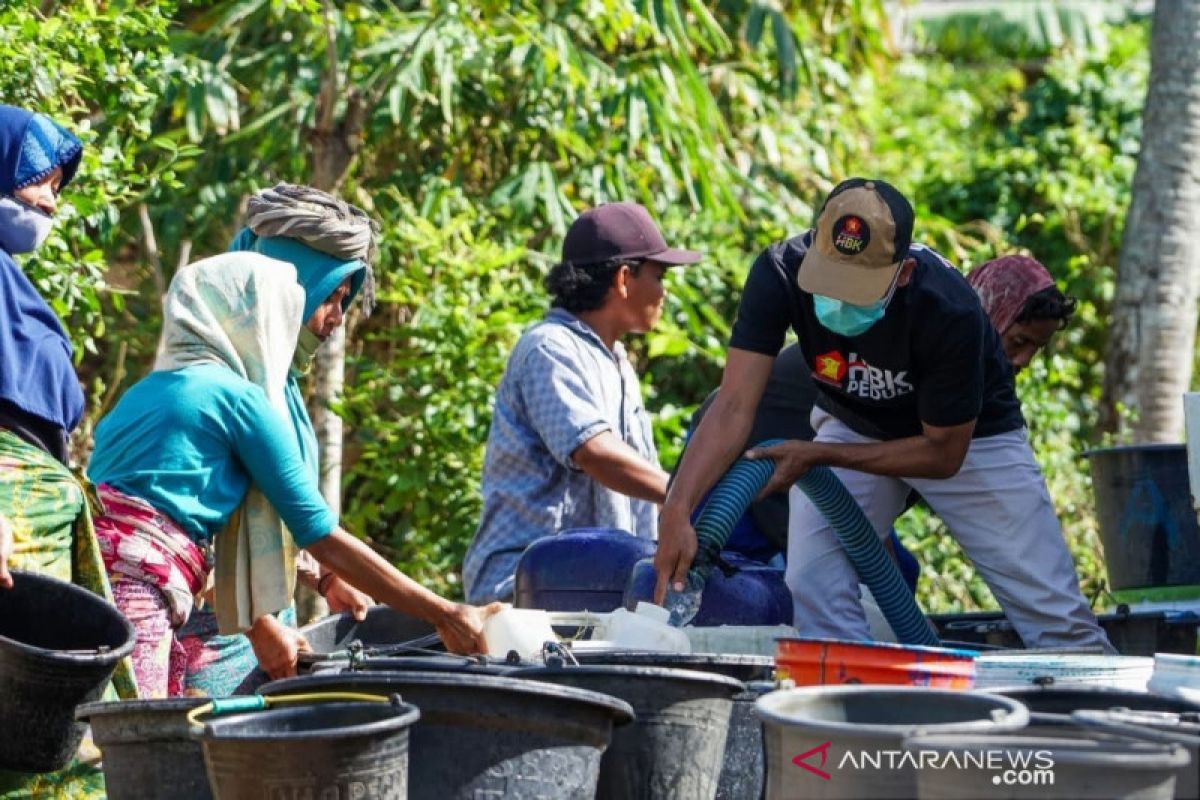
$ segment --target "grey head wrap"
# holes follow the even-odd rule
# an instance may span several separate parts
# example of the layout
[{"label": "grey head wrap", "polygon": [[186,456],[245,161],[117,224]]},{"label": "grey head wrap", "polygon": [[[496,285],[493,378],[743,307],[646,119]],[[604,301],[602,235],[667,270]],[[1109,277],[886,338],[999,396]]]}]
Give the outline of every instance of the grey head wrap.
[{"label": "grey head wrap", "polygon": [[247,205],[246,224],[255,235],[262,237],[287,237],[298,240],[318,251],[345,260],[357,259],[363,263],[366,273],[361,292],[363,312],[369,316],[375,305],[375,283],[373,265],[378,253],[379,225],[361,209],[323,191],[307,186],[280,183],[253,196]]}]

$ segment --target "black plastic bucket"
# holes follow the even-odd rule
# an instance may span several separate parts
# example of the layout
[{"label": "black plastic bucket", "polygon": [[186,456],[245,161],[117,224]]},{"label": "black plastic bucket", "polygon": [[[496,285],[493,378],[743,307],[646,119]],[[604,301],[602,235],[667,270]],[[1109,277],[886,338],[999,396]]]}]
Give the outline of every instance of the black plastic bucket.
[{"label": "black plastic bucket", "polygon": [[765,767],[761,724],[753,707],[759,696],[773,689],[774,658],[767,656],[724,654],[683,654],[648,652],[594,651],[575,654],[580,664],[605,664],[687,669],[726,676],[745,682],[747,690],[734,696],[724,756],[716,796],[717,800],[740,800],[759,797],[762,793],[765,779]]},{"label": "black plastic bucket", "polygon": [[582,665],[612,665],[641,666],[691,670],[730,677],[743,682],[768,680],[772,679],[774,670],[774,658],[770,656],[731,654],[690,654],[642,651],[594,650],[574,653],[574,658]]},{"label": "black plastic bucket", "polygon": [[219,717],[208,721],[196,735],[202,744],[210,782],[215,800],[268,800],[292,798],[350,798],[404,800],[408,797],[409,729],[421,716],[417,708],[394,697],[391,702],[322,702]]},{"label": "black plastic bucket", "polygon": [[1089,451],[1099,532],[1105,550],[1105,562],[1110,588],[1115,590],[1200,584],[1200,529],[1190,495],[1186,449],[1184,445],[1137,445]]},{"label": "black plastic bucket", "polygon": [[0,769],[38,773],[62,769],[74,754],[87,727],[75,719],[76,706],[99,699],[119,660],[131,653],[135,640],[134,628],[114,606],[87,590],[53,578],[13,569],[14,588],[0,592]]},{"label": "black plastic bucket", "polygon": [[[1097,687],[1020,686],[992,689],[987,691],[1007,696],[1024,704],[1030,711],[1029,733],[1057,737],[1087,735],[1093,738],[1103,732],[1103,726],[1096,724],[1088,725],[1079,717],[1079,712],[1088,715],[1114,713],[1128,713],[1194,721],[1200,713],[1200,705],[1182,699],[1150,693],[1126,691]],[[1179,771],[1176,784],[1177,796],[1197,800],[1197,764],[1192,764]],[[1165,721],[1160,727],[1167,727]]]},{"label": "black plastic bucket", "polygon": [[186,714],[193,709],[210,702],[209,698],[198,697],[90,703],[80,707],[76,715],[78,719],[91,724],[94,743],[101,749],[108,800],[211,800],[212,796],[200,743],[191,736]]},{"label": "black plastic bucket", "polygon": [[1187,766],[1191,758],[1183,747],[1109,736],[1057,738],[1031,735],[1018,731],[1008,734],[913,735],[904,740],[904,750],[915,761],[939,767],[916,770],[917,796],[925,800],[1158,800],[1172,800],[1178,770]]},{"label": "black plastic bucket", "polygon": [[597,796],[603,800],[712,800],[716,797],[735,697],[745,691],[744,683],[725,676],[688,670],[633,666],[580,665],[576,666],[527,668],[513,672],[513,676],[591,690],[621,698],[632,706],[637,718],[635,724],[617,732],[602,761]]},{"label": "black plastic bucket", "polygon": [[1176,744],[1186,749],[1190,756],[1190,763],[1177,767],[1174,797],[1180,800],[1197,800],[1200,796],[1200,715],[1194,712],[1182,714],[1175,713],[1118,711],[1095,711],[1081,710],[1072,714],[1073,720],[1094,730],[1105,733],[1164,744]]},{"label": "black plastic bucket", "polygon": [[349,658],[349,648],[356,642],[361,645],[361,652],[368,655],[393,648],[401,644],[416,641],[428,649],[441,649],[441,643],[432,640],[437,630],[429,623],[382,605],[369,608],[364,620],[357,622],[349,612],[331,615],[300,629],[311,647],[310,652],[300,654],[299,670],[304,673],[316,663]]},{"label": "black plastic bucket", "polygon": [[[1183,699],[1157,694],[1115,690],[1101,687],[1038,687],[1023,686],[989,690],[1022,702],[1030,711],[1030,726],[1045,730],[1051,726],[1078,725],[1084,724],[1075,712],[1113,712],[1172,716],[1176,719],[1196,719],[1200,711],[1200,705]],[[1200,767],[1193,763],[1178,771],[1175,796],[1197,799],[1197,771]],[[1092,724],[1093,731],[1103,731],[1103,726]],[[1153,727],[1148,723],[1142,723],[1148,728]]]},{"label": "black plastic bucket", "polygon": [[1144,692],[1126,691],[1101,687],[1066,687],[1022,685],[1018,686],[989,688],[988,692],[1003,695],[1019,701],[1027,707],[1031,714],[1052,714],[1069,715],[1078,710],[1103,711],[1118,709],[1134,711],[1184,713],[1200,711],[1200,705],[1176,698]]},{"label": "black plastic bucket", "polygon": [[376,694],[397,692],[421,709],[421,719],[411,730],[410,792],[416,800],[474,800],[493,797],[511,800],[590,800],[594,797],[601,755],[611,740],[613,727],[630,721],[633,715],[628,703],[597,693],[498,676],[440,673],[340,672],[274,681],[258,690],[268,696],[333,691],[367,692]]},{"label": "black plastic bucket", "polygon": [[338,671],[361,672],[432,672],[462,674],[501,675],[509,672],[518,667],[501,659],[484,656],[459,656],[447,654],[431,654],[427,655],[367,657],[361,660],[352,661],[340,660],[321,661],[310,665],[310,672],[314,674]]},{"label": "black plastic bucket", "polygon": [[746,691],[734,696],[727,740],[715,800],[738,800],[761,797],[765,790],[766,770],[762,725],[755,708],[758,699],[776,688],[772,681],[746,681]]},{"label": "black plastic bucket", "polygon": [[[1196,652],[1199,617],[1188,611],[1166,611],[1132,612],[1124,607],[1116,611],[1097,615],[1098,621],[1119,654],[1150,656],[1159,653],[1192,654]],[[930,615],[930,620],[938,630],[944,647],[985,650],[1008,649],[1023,649],[1024,645],[1011,623],[1001,611]]]},{"label": "black plastic bucket", "polygon": [[[917,784],[918,767],[912,762],[896,758],[878,758],[879,753],[900,751],[906,737],[922,733],[962,736],[996,734],[1025,728],[1029,718],[1026,708],[1017,700],[977,691],[910,686],[868,685],[809,686],[772,692],[759,699],[757,709],[763,722],[766,747],[768,800],[847,800],[918,797]],[[861,754],[877,754],[874,762]]]}]

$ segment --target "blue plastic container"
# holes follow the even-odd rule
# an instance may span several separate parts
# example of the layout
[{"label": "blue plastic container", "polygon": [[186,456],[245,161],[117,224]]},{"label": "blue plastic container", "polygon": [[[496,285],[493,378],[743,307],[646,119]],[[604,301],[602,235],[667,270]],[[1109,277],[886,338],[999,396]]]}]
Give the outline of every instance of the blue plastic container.
[{"label": "blue plastic container", "polygon": [[537,608],[555,611],[579,611],[608,612],[622,606],[632,566],[641,559],[654,556],[655,542],[638,538],[623,530],[604,528],[580,528],[564,531],[554,536],[540,538],[527,547],[517,567],[515,579],[515,605],[519,608]]},{"label": "blue plastic container", "polygon": [[[791,625],[793,618],[793,604],[791,594],[785,582],[783,570],[770,567],[730,552],[722,552],[721,557],[731,569],[731,574],[727,574],[718,566],[713,569],[705,586],[699,610],[690,624],[698,626],[741,625],[761,626],[766,625]],[[624,606],[632,610],[638,601],[652,601],[656,580],[652,562],[649,558],[635,564],[630,574],[624,597]]]}]

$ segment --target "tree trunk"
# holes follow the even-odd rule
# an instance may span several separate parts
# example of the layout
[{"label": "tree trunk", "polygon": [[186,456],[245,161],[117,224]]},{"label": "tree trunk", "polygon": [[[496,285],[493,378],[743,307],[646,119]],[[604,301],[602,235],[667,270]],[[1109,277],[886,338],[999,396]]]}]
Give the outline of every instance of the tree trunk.
[{"label": "tree trunk", "polygon": [[[330,408],[330,404],[343,391],[346,342],[344,325],[338,327],[318,350],[312,372],[313,392],[309,407],[318,444],[321,493],[331,510],[340,517],[343,446],[343,427],[341,418]],[[361,95],[352,89],[348,94],[345,116],[340,122],[335,122],[334,112],[338,95],[338,66],[335,60],[329,66],[318,102],[318,126],[310,132],[311,174],[310,186],[334,194],[345,178],[361,143],[361,131],[365,116]],[[316,619],[328,613],[328,607],[317,593],[304,587],[297,587],[297,613],[301,621]]]},{"label": "tree trunk", "polygon": [[[330,408],[330,402],[340,394],[344,385],[345,325],[338,327],[318,349],[311,374],[313,392],[308,406],[318,444],[319,484],[321,494],[332,511],[339,517],[341,513],[341,491],[343,427],[341,418]],[[314,137],[312,148],[312,187],[333,192],[344,176],[350,162],[342,157],[342,148],[335,147],[330,137]],[[301,625],[330,613],[323,598],[313,590],[298,584],[296,594],[297,614]]]},{"label": "tree trunk", "polygon": [[[338,56],[334,6],[331,0],[323,0],[326,37],[326,66],[317,100],[316,123],[309,133],[311,175],[310,186],[335,195],[347,175],[362,144],[362,132],[368,113],[380,99],[382,89],[365,96],[355,85],[343,88],[342,69]],[[343,449],[343,427],[341,418],[330,408],[330,404],[343,391],[346,347],[345,324],[336,329],[318,350],[312,372],[314,389],[309,408],[318,444],[321,493],[332,511],[340,517]],[[312,591],[300,586],[297,592],[297,609],[300,620],[312,620],[329,612],[322,598]],[[337,116],[339,104],[344,101],[341,119]]]},{"label": "tree trunk", "polygon": [[[335,513],[340,514],[343,430],[341,418],[330,409],[330,402],[339,396],[343,390],[346,346],[344,325],[336,329],[318,350],[313,371],[314,392],[310,409],[318,442],[320,469],[320,489],[326,501]],[[335,195],[345,178],[361,145],[361,131],[365,116],[361,95],[352,89],[348,95],[345,117],[331,128],[314,130],[311,136],[312,173],[311,186]]]},{"label": "tree trunk", "polygon": [[313,372],[314,393],[310,410],[319,446],[320,472],[320,490],[331,510],[340,516],[341,510],[341,482],[343,447],[343,427],[341,419],[328,405],[342,393],[344,385],[344,371],[346,347],[345,325],[338,327],[328,338],[319,350]]},{"label": "tree trunk", "polygon": [[1122,427],[1120,405],[1138,414],[1131,427],[1135,442],[1180,442],[1183,424],[1181,395],[1190,385],[1197,323],[1197,292],[1200,267],[1200,2],[1157,2],[1154,13],[1149,86],[1143,114],[1143,139],[1133,186],[1132,201],[1123,240],[1106,355],[1106,373],[1100,423],[1102,431],[1118,431]]}]

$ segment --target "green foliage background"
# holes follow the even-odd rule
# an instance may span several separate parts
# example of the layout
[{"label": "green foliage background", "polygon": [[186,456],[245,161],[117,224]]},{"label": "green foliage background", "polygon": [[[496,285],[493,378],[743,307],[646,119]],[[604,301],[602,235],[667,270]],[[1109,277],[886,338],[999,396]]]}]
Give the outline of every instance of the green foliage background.
[{"label": "green foliage background", "polygon": [[[632,198],[651,206],[670,238],[707,252],[703,265],[673,272],[663,326],[632,345],[665,467],[674,465],[689,412],[719,380],[725,340],[746,269],[762,245],[808,227],[814,205],[843,176],[884,175],[908,192],[918,209],[918,234],[967,269],[998,253],[1029,249],[1081,303],[1076,322],[1019,381],[1030,430],[1089,594],[1104,577],[1084,452],[1094,435],[1107,310],[1136,155],[1148,67],[1147,25],[1108,3],[1102,14],[1084,3],[1030,18],[920,20],[910,32],[916,47],[901,53],[879,0],[789,0],[768,5],[750,0],[567,0],[552,4],[512,0],[321,3],[316,0],[245,0],[191,3],[110,1],[0,7],[0,98],[56,115],[80,133],[89,147],[62,226],[29,269],[71,327],[91,395],[90,424],[148,367],[157,338],[159,297],[178,262],[222,251],[235,231],[244,196],[278,180],[307,181],[322,73],[337,64],[343,115],[357,97],[369,99],[359,148],[341,192],[382,221],[381,306],[374,318],[354,321],[346,391],[337,408],[347,421],[344,521],[394,562],[430,586],[457,594],[458,568],[480,512],[479,477],[494,388],[516,337],[547,307],[540,281],[574,212],[596,202]],[[917,508],[900,521],[901,536],[923,559],[921,601],[937,612],[990,607],[993,600],[936,519]],[[88,425],[76,447],[86,455]]]}]

